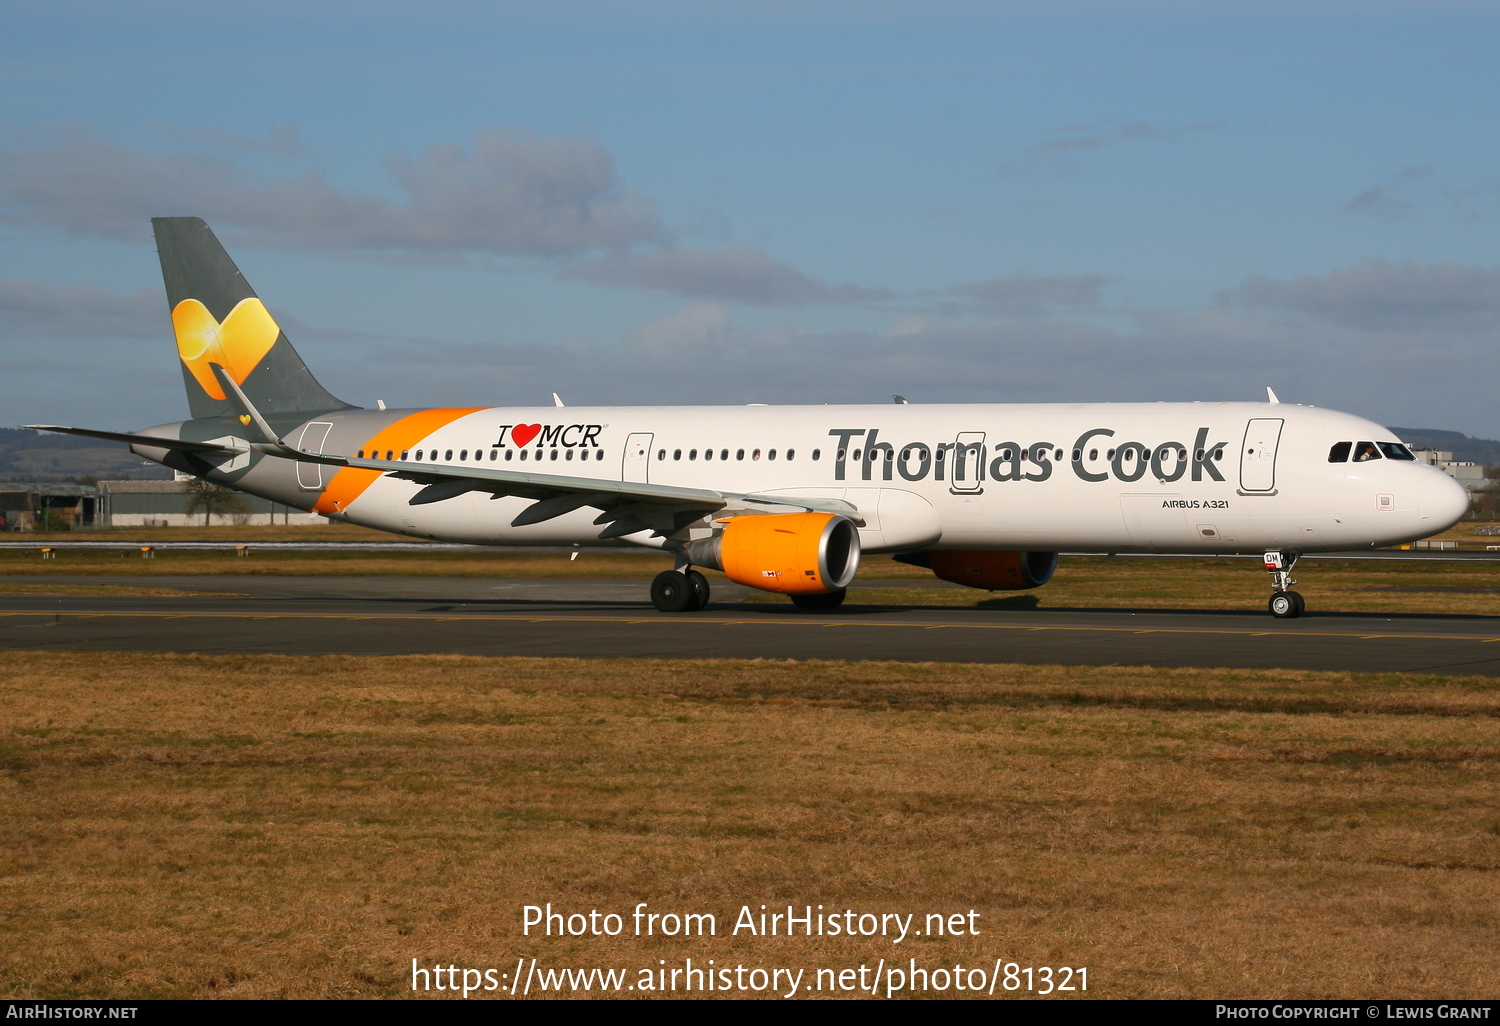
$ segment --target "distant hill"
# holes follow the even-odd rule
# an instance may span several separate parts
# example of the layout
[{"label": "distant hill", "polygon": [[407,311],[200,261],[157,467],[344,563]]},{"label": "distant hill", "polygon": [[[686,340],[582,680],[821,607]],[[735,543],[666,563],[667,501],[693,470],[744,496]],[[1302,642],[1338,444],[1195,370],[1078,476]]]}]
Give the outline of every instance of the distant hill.
[{"label": "distant hill", "polygon": [[1470,437],[1458,432],[1434,429],[1391,427],[1398,437],[1412,447],[1453,451],[1455,460],[1473,462],[1488,465],[1500,464],[1500,441]]},{"label": "distant hill", "polygon": [[0,428],[0,480],[19,482],[59,482],[74,478],[155,480],[170,479],[173,473],[165,467],[144,461],[124,445],[91,439],[11,428]]}]

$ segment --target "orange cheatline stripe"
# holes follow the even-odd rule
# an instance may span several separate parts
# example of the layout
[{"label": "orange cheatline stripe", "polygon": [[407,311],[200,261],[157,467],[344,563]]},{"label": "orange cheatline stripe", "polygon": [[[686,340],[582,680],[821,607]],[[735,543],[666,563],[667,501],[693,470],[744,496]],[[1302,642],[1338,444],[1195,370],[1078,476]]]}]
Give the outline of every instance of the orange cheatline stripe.
[{"label": "orange cheatline stripe", "polygon": [[[435,431],[466,415],[486,409],[487,408],[435,408],[418,411],[392,424],[368,440],[363,447],[367,451],[391,449],[398,456],[404,450],[409,450]],[[335,474],[313,507],[314,511],[325,514],[344,510],[381,476],[381,472],[362,468],[344,467]]]}]

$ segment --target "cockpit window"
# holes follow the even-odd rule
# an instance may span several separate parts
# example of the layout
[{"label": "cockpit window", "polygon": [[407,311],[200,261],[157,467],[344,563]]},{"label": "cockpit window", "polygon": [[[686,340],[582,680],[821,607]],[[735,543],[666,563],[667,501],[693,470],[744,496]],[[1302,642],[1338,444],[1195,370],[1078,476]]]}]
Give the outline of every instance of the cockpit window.
[{"label": "cockpit window", "polygon": [[1353,443],[1349,441],[1342,441],[1336,443],[1331,447],[1328,458],[1328,462],[1333,463],[1340,463],[1347,462]]},{"label": "cockpit window", "polygon": [[1375,444],[1370,441],[1360,441],[1355,445],[1353,462],[1362,462],[1380,459],[1381,455]]},{"label": "cockpit window", "polygon": [[1386,458],[1394,460],[1415,461],[1415,457],[1406,446],[1398,442],[1379,442],[1378,446]]}]

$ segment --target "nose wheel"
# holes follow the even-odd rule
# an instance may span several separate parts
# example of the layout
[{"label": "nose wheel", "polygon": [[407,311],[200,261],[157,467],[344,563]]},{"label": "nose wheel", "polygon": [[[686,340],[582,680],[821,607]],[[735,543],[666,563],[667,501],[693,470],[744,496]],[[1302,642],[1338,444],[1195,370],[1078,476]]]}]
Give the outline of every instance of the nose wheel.
[{"label": "nose wheel", "polygon": [[1270,614],[1277,618],[1298,618],[1305,612],[1305,601],[1299,593],[1289,589],[1296,582],[1291,575],[1291,570],[1298,558],[1298,554],[1278,551],[1269,551],[1264,554],[1264,567],[1271,574],[1273,593],[1268,603]]},{"label": "nose wheel", "polygon": [[1279,591],[1272,595],[1268,604],[1269,610],[1275,618],[1296,618],[1301,616],[1305,609],[1305,602],[1302,596],[1296,591]]}]

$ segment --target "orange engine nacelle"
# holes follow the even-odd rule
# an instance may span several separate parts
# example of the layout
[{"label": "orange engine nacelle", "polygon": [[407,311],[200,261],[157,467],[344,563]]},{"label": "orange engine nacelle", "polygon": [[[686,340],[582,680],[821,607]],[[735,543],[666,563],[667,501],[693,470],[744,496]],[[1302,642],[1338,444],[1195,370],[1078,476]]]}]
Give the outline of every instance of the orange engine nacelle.
[{"label": "orange engine nacelle", "polygon": [[941,579],[971,587],[992,590],[1020,590],[1038,587],[1048,582],[1055,571],[1058,559],[1058,553],[1003,551],[937,551],[898,554],[894,557],[897,561],[928,568]]},{"label": "orange engine nacelle", "polygon": [[860,549],[858,531],[848,518],[835,514],[810,512],[806,513],[737,516],[726,521],[722,530],[710,538],[695,540],[688,547],[688,557],[693,564],[721,570],[733,581],[750,587],[786,594],[823,594],[844,590],[853,579],[859,563]]}]

